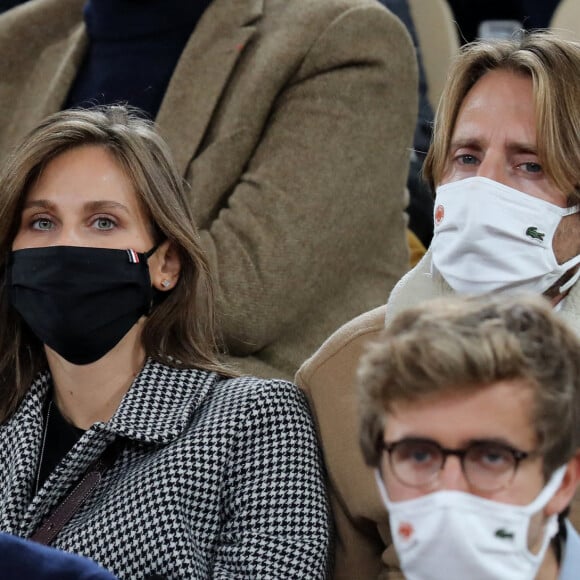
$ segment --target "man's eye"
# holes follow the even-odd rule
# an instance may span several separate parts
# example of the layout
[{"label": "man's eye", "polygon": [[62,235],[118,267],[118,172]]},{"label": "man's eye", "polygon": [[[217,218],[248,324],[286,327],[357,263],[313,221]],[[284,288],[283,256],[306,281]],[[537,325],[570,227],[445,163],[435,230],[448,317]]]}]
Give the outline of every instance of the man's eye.
[{"label": "man's eye", "polygon": [[525,162],[527,163],[523,163],[520,167],[522,167],[526,172],[533,173],[540,173],[542,172],[542,168],[540,164],[533,162]]},{"label": "man's eye", "polygon": [[51,230],[53,227],[53,223],[47,218],[41,218],[34,220],[32,223],[32,228],[38,230],[44,231]]},{"label": "man's eye", "polygon": [[413,462],[418,463],[426,463],[432,460],[432,454],[426,451],[415,451],[410,458]]},{"label": "man's eye", "polygon": [[482,446],[484,447],[472,449],[469,454],[469,461],[474,462],[487,469],[494,469],[501,470],[512,465],[514,461],[514,458],[511,452],[507,449],[497,446]]},{"label": "man's eye", "polygon": [[481,456],[480,459],[481,462],[491,465],[496,465],[505,463],[507,459],[505,455],[500,453],[493,452],[489,452]]},{"label": "man's eye", "polygon": [[468,154],[462,154],[464,155],[459,155],[457,159],[460,164],[465,165],[471,165],[476,164],[478,160],[475,156]]},{"label": "man's eye", "polygon": [[428,464],[436,460],[438,455],[437,451],[428,445],[414,444],[410,445],[402,445],[400,449],[397,450],[397,459],[402,462],[412,463],[416,465],[421,465]]}]

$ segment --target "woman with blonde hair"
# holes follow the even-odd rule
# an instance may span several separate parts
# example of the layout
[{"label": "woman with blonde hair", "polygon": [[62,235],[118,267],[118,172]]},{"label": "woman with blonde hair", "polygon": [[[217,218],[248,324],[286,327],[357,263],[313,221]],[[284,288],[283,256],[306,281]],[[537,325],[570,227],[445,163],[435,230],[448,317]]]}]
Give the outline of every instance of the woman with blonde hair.
[{"label": "woman with blonde hair", "polygon": [[178,175],[165,144],[148,122],[121,105],[89,110],[68,110],[53,115],[31,132],[6,163],[0,176],[0,314],[0,530],[90,557],[121,578],[151,577],[186,578],[281,577],[324,578],[329,550],[329,517],[317,440],[305,399],[291,383],[236,376],[219,361],[211,276]]}]

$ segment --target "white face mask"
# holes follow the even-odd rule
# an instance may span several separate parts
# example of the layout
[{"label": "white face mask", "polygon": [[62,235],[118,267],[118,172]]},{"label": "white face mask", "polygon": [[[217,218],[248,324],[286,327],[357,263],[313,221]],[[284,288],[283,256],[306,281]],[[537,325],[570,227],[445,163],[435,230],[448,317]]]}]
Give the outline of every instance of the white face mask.
[{"label": "white face mask", "polygon": [[375,472],[382,498],[388,510],[392,537],[406,580],[533,580],[542,562],[550,541],[557,531],[557,515],[550,516],[545,524],[542,544],[538,553],[533,555],[529,550],[527,542],[530,519],[546,505],[560,487],[566,470],[565,465],[555,472],[548,483],[532,503],[523,506],[501,503],[459,491],[437,491],[415,499],[396,502],[390,501],[378,471]]},{"label": "white face mask", "polygon": [[[553,249],[554,233],[563,217],[580,211],[580,206],[563,208],[483,177],[472,177],[441,186],[437,190],[434,214],[435,227],[432,243],[433,266],[456,292],[463,294],[481,294],[493,292],[526,290],[540,294],[550,288],[561,276],[580,262],[580,255],[562,264],[558,264]],[[562,294],[575,283],[580,275],[580,270],[559,289]]]}]

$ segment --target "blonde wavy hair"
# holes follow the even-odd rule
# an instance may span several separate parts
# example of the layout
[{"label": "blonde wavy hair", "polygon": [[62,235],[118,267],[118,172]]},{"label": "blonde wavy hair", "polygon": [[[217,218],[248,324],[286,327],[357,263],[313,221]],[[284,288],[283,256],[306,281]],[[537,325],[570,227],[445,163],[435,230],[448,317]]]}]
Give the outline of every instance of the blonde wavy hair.
[{"label": "blonde wavy hair", "polygon": [[506,70],[529,77],[532,81],[535,104],[538,155],[547,174],[559,189],[566,194],[573,203],[580,202],[580,43],[562,39],[549,32],[544,31],[525,34],[518,40],[491,42],[477,42],[466,45],[451,66],[435,117],[432,142],[423,166],[423,174],[434,192],[441,182],[449,162],[448,158],[451,140],[460,108],[467,94],[480,78],[488,72],[496,70]]}]

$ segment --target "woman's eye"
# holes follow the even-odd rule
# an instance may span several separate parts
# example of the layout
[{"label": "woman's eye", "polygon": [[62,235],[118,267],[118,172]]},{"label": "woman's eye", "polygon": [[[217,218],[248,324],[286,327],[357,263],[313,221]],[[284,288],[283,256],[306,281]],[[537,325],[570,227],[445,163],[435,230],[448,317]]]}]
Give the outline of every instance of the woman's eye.
[{"label": "woman's eye", "polygon": [[116,224],[112,219],[104,217],[98,217],[94,222],[95,227],[100,230],[109,230],[113,229],[116,225]]},{"label": "woman's eye", "polygon": [[40,219],[35,219],[32,223],[32,228],[38,230],[42,231],[46,231],[51,230],[54,226],[52,222],[47,218],[38,218]]}]

